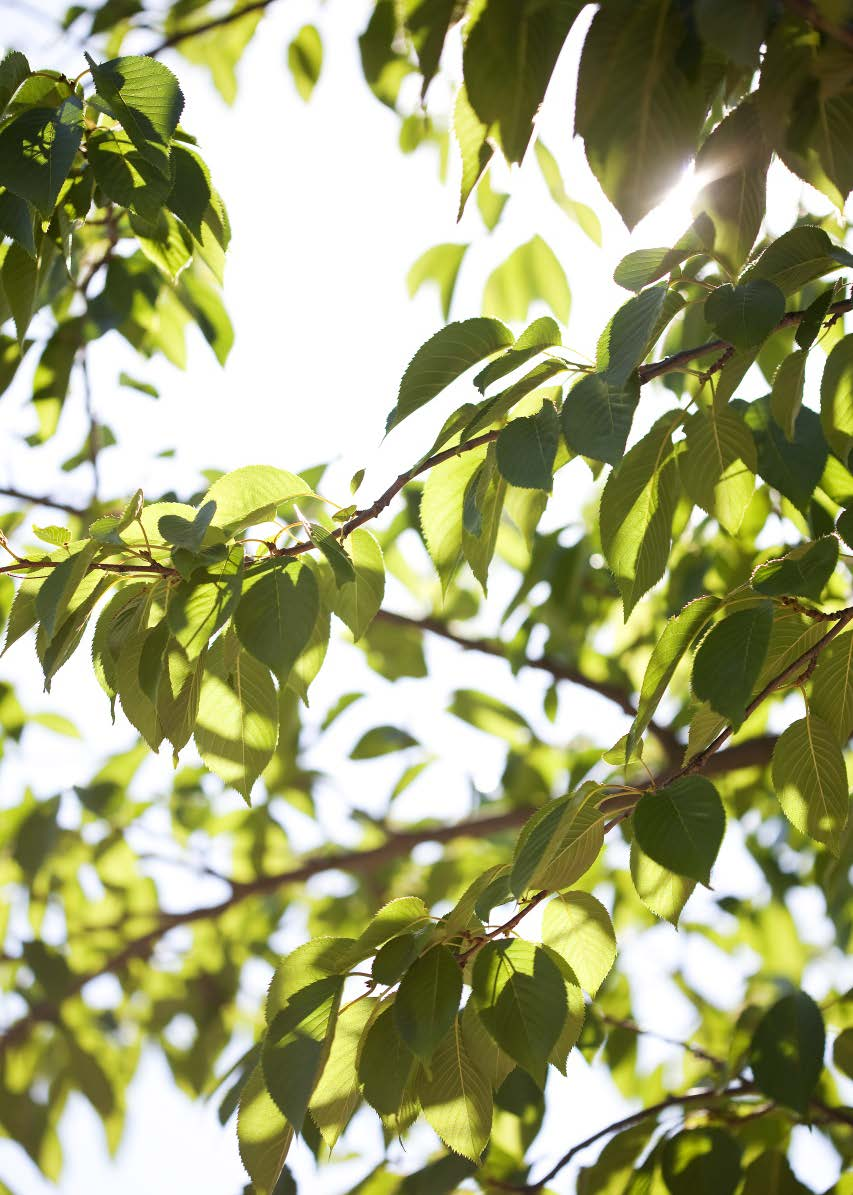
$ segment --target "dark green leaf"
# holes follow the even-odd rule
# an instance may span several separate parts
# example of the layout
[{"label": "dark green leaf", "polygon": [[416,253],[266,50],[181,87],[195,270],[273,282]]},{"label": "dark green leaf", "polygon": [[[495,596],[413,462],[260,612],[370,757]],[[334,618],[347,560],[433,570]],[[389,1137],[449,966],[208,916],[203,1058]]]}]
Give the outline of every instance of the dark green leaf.
[{"label": "dark green leaf", "polygon": [[827,450],[818,415],[806,407],[801,408],[794,425],[794,439],[789,442],[771,414],[769,397],[763,397],[742,408],[744,417],[754,436],[758,453],[758,474],[770,485],[786,497],[801,511],[807,512],[813,491],[820,481],[827,459]]},{"label": "dark green leaf", "polygon": [[721,338],[737,348],[748,349],[763,342],[783,318],[785,310],[785,301],[783,292],[771,282],[761,278],[755,278],[735,286],[725,284],[716,288],[709,296],[704,305],[705,318]]},{"label": "dark green leaf", "polygon": [[725,832],[725,811],[716,789],[706,778],[688,775],[655,792],[646,793],[640,800],[633,815],[633,823],[638,843],[645,854],[666,869],[708,885],[713,864],[717,856]]},{"label": "dark green leaf", "polygon": [[350,758],[357,760],[371,759],[419,745],[417,740],[407,732],[397,727],[388,725],[375,727],[365,733],[354,746],[350,754]]},{"label": "dark green leaf", "polygon": [[828,356],[821,383],[821,422],[826,439],[830,447],[846,466],[853,442],[853,333],[840,339]]},{"label": "dark green leaf", "polygon": [[805,992],[799,991],[781,998],[766,1012],[756,1028],[750,1047],[749,1060],[757,1086],[768,1097],[803,1114],[808,1109],[808,1104],[823,1068],[825,1033],[822,1015],[814,1001]]},{"label": "dark green leaf", "polygon": [[555,407],[546,400],[536,415],[514,419],[501,432],[496,443],[496,457],[498,469],[505,480],[514,486],[550,491],[553,483],[553,470],[559,439],[559,425]]},{"label": "dark green leaf", "polygon": [[762,602],[729,615],[716,624],[704,639],[695,656],[692,675],[692,689],[697,698],[706,701],[736,728],[741,724],[767,654],[773,620],[773,605],[769,602]]},{"label": "dark green leaf", "polygon": [[97,64],[87,55],[97,93],[108,105],[141,155],[166,176],[170,176],[169,145],[184,106],[184,99],[174,74],[161,62],[148,56],[126,56]]},{"label": "dark green leaf", "polygon": [[664,1180],[671,1195],[734,1195],[741,1178],[741,1147],[733,1136],[722,1129],[713,1127],[701,1127],[682,1131],[665,1141],[661,1157]]},{"label": "dark green leaf", "polygon": [[54,108],[35,107],[26,110],[0,129],[0,159],[3,163],[2,183],[10,191],[35,205],[46,218],[52,213],[63,184],[70,170],[81,141],[83,128],[83,112],[80,100],[75,96],[71,96]]},{"label": "dark green leaf", "polygon": [[812,544],[807,544],[793,550],[780,559],[767,562],[756,569],[751,582],[753,589],[767,596],[773,597],[785,595],[806,597],[818,601],[837,564],[839,547],[837,537],[829,535]]},{"label": "dark green leaf", "polygon": [[429,950],[413,963],[402,978],[393,1007],[394,1022],[399,1034],[412,1053],[425,1062],[429,1062],[435,1048],[454,1023],[462,992],[462,970],[450,950],[442,945]]},{"label": "dark green leaf", "polygon": [[259,575],[245,574],[242,595],[234,617],[235,628],[242,644],[284,683],[297,659],[310,640],[319,608],[320,597],[316,577],[308,566],[295,562],[284,566],[280,565]]},{"label": "dark green leaf", "polygon": [[666,286],[657,286],[644,291],[628,301],[616,312],[601,337],[597,349],[597,369],[613,386],[621,386],[626,383],[651,348],[650,339],[659,317],[667,294]]},{"label": "dark green leaf", "polygon": [[574,453],[615,465],[622,458],[639,398],[639,382],[636,374],[630,376],[624,383],[618,384],[608,381],[607,374],[592,373],[583,377],[568,393],[561,414],[561,427],[567,447]]}]

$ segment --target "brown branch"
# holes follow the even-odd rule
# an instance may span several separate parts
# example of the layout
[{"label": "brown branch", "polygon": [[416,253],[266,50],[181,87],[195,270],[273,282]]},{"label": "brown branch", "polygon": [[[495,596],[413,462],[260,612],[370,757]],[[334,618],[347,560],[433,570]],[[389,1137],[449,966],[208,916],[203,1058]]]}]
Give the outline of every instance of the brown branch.
[{"label": "brown branch", "polygon": [[548,1173],[535,1183],[515,1187],[507,1186],[507,1189],[534,1195],[544,1187],[582,1151],[607,1136],[631,1128],[672,1108],[683,1108],[699,1105],[704,1107],[711,1103],[755,1094],[755,1085],[746,1081],[728,1087],[721,1091],[705,1089],[680,1095],[671,1095],[655,1104],[646,1107],[601,1129],[570,1148],[557,1162]]},{"label": "brown branch", "polygon": [[87,510],[47,495],[32,494],[10,486],[0,487],[0,497],[5,497],[30,504],[58,510],[82,518],[87,514]]},{"label": "brown branch", "polygon": [[164,51],[194,37],[208,33],[227,26],[238,21],[251,13],[264,10],[276,0],[253,0],[253,2],[242,5],[223,15],[177,31],[164,38],[163,40],[146,52],[147,56],[155,57]]},{"label": "brown branch", "polygon": [[[617,706],[632,719],[636,716],[636,709],[625,689],[612,682],[595,680],[573,667],[547,654],[536,657],[523,657],[515,662],[509,655],[507,646],[498,640],[468,637],[457,634],[440,620],[430,617],[412,618],[391,611],[379,610],[377,619],[391,624],[428,632],[451,642],[463,648],[492,656],[523,668],[532,668],[549,674],[554,680],[567,682],[597,693]],[[684,748],[673,731],[652,721],[649,728],[662,745],[671,760],[678,758]]]},{"label": "brown branch", "polygon": [[787,7],[816,29],[849,48],[853,50],[853,29],[835,24],[829,18],[822,15],[813,0],[785,0]]},{"label": "brown branch", "polygon": [[724,1069],[727,1064],[723,1059],[690,1042],[672,1038],[665,1035],[638,1025],[631,1020],[618,1018],[602,1012],[593,1006],[593,1013],[600,1021],[614,1028],[620,1028],[637,1035],[650,1037],[663,1043],[679,1048],[719,1070]]}]

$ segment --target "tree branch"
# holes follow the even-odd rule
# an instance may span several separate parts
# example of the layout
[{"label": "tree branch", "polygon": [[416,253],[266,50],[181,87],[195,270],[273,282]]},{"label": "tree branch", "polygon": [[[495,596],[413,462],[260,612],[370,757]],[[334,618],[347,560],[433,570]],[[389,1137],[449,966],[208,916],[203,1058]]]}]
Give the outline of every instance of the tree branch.
[{"label": "tree branch", "polygon": [[44,495],[31,494],[13,487],[0,487],[0,497],[7,497],[22,502],[58,510],[81,518],[86,515],[87,510],[69,503]]},{"label": "tree branch", "polygon": [[252,0],[252,1],[234,9],[230,12],[175,32],[169,35],[156,45],[146,52],[147,56],[154,57],[186,40],[208,33],[232,24],[253,13],[264,10],[276,0]]},{"label": "tree branch", "polygon": [[[540,670],[550,675],[554,680],[567,682],[597,693],[617,706],[631,718],[636,716],[636,709],[625,690],[614,682],[598,681],[552,656],[524,657],[514,661],[508,654],[507,646],[498,640],[467,637],[458,634],[440,620],[431,617],[413,618],[391,611],[380,610],[375,618],[390,624],[411,628],[438,636],[463,648],[492,656],[519,667]],[[649,728],[661,744],[671,760],[677,759],[683,751],[683,746],[673,731],[652,721]]]}]

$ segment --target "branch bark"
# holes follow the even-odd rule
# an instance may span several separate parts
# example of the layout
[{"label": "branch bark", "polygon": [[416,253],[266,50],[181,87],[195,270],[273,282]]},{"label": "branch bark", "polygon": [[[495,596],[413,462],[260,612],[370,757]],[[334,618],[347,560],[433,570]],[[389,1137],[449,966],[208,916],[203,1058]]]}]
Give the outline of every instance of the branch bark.
[{"label": "branch bark", "polygon": [[155,57],[163,52],[197,36],[215,31],[234,23],[255,12],[262,11],[271,6],[276,0],[252,0],[254,1],[237,7],[230,12],[175,32],[166,37],[146,52],[147,56]]},{"label": "branch bark", "polygon": [[32,494],[11,486],[0,487],[0,497],[7,497],[25,503],[49,508],[62,511],[71,515],[82,517],[87,513],[86,509],[47,495]]}]

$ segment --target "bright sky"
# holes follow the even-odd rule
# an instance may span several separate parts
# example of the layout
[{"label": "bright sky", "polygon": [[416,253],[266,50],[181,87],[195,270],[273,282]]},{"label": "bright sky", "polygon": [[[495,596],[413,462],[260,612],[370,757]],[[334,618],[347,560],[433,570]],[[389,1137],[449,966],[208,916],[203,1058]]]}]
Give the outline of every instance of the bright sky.
[{"label": "bright sky", "polygon": [[[120,497],[133,489],[193,491],[202,468],[268,463],[295,470],[336,458],[324,490],[346,503],[348,478],[358,467],[369,467],[360,498],[370,500],[430,442],[454,398],[438,401],[381,444],[382,427],[411,353],[443,322],[434,291],[408,300],[404,274],[421,252],[438,242],[478,238],[463,266],[453,316],[477,315],[487,271],[519,244],[540,232],[564,263],[575,296],[566,343],[591,357],[600,330],[625,295],[611,282],[612,267],[629,248],[670,243],[689,222],[690,180],[630,236],[606,205],[570,133],[573,80],[583,28],[574,30],[541,114],[540,133],[561,163],[568,190],[604,214],[606,254],[595,249],[546,196],[534,161],[514,173],[512,199],[496,232],[486,239],[474,203],[460,226],[455,223],[456,186],[440,184],[432,152],[403,157],[397,149],[398,120],[372,97],[361,78],[356,42],[369,10],[365,0],[332,0],[324,5],[294,0],[271,8],[239,69],[240,93],[234,109],[225,108],[201,71],[173,59],[188,100],[183,123],[197,135],[230,211],[234,232],[226,280],[226,300],[236,328],[236,345],[224,372],[197,337],[186,374],[157,363],[143,367],[110,336],[92,354],[96,411],[116,432],[120,445],[103,453],[104,495]],[[221,1129],[213,1105],[193,1104],[176,1091],[164,1062],[153,1055],[143,1062],[131,1091],[127,1133],[115,1160],[107,1158],[99,1122],[82,1099],[71,1099],[61,1133],[67,1162],[60,1186],[51,1188],[9,1142],[0,1142],[0,1175],[17,1195],[187,1194],[238,1195],[244,1182],[233,1123]],[[453,815],[469,801],[468,777],[487,791],[498,779],[502,754],[481,736],[441,712],[459,679],[458,652],[446,643],[427,644],[434,674],[430,682],[372,683],[359,653],[339,647],[312,690],[312,707],[322,713],[338,693],[344,668],[348,687],[370,686],[371,700],[339,722],[323,744],[322,766],[343,757],[364,727],[389,720],[411,728],[442,759],[407,799],[411,814],[440,791]],[[133,739],[126,724],[110,728],[107,708],[82,652],[56,677],[51,695],[43,695],[31,643],[19,644],[0,667],[20,685],[25,708],[66,712],[83,731],[81,741],[61,740],[33,726],[19,751],[4,759],[0,804],[13,804],[28,783],[40,794],[89,779],[102,754]],[[611,727],[614,741],[625,728],[606,702],[563,689],[556,725],[546,723],[540,713],[544,681],[528,673],[514,680],[499,661],[465,657],[465,684],[517,699],[542,738],[562,743],[588,726]],[[613,1088],[574,1054],[568,1079],[555,1082],[549,1118],[535,1152],[544,1163],[618,1115],[623,1104]],[[661,975],[681,945],[672,928],[661,925],[636,949],[626,942],[624,954],[640,991],[637,1020],[676,1035],[692,1030],[687,1006],[662,997]],[[55,441],[35,453],[10,451],[0,465],[0,482],[85,500],[90,482],[86,467],[67,478],[56,467],[78,445],[83,425],[69,412]],[[320,806],[326,829],[339,830],[341,809],[384,798],[398,766],[385,760],[356,765],[342,760]],[[308,107],[299,100],[284,65],[285,46],[306,19],[319,23],[325,46],[324,74]],[[739,999],[742,970],[718,952],[694,942],[687,951],[686,971],[698,984],[712,967],[719,980],[710,991],[729,1005]],[[368,1167],[345,1162],[317,1176],[308,1151],[297,1145],[290,1159],[303,1191],[345,1193]],[[46,27],[13,5],[2,36],[30,51],[39,65],[58,65]],[[726,890],[747,896],[757,888],[754,870],[731,832],[716,873]],[[562,472],[547,519],[565,523],[589,487],[580,461]],[[169,908],[185,907],[217,896],[173,868],[158,871]],[[0,402],[0,443],[21,432],[27,378]],[[832,1158],[803,1145],[800,1173],[826,1186],[834,1177]],[[376,1159],[381,1144],[374,1118],[361,1116],[346,1139]],[[121,368],[155,382],[162,394],[157,403],[117,385]],[[317,832],[290,811],[284,820],[297,845],[312,846]],[[169,780],[168,760],[148,764],[143,780],[154,793]],[[261,998],[267,975],[259,971],[246,994],[247,1006]],[[789,209],[797,190],[779,182],[780,209]],[[567,1169],[552,1187],[568,1195],[575,1171]],[[431,1130],[417,1136],[425,1152],[436,1146]],[[296,944],[301,926],[290,923],[283,941]],[[653,1065],[666,1055],[652,1045],[643,1059]],[[409,1167],[420,1154],[414,1144],[400,1165]],[[33,6],[46,13],[64,7],[47,0]],[[173,445],[175,458],[158,461],[156,454]],[[0,1003],[0,1018],[16,1011]]]}]

